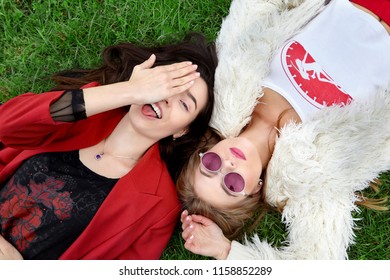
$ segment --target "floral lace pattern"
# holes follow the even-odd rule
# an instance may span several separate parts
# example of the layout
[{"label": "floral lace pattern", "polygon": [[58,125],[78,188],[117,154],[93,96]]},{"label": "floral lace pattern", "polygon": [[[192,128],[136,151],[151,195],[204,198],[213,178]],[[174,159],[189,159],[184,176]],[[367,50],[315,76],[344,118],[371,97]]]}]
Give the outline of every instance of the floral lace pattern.
[{"label": "floral lace pattern", "polygon": [[103,177],[92,172],[80,162],[78,151],[56,153],[46,153],[34,156],[24,162],[6,184],[0,184],[0,233],[18,249],[26,259],[57,259],[74,241],[82,232],[91,220],[103,201],[118,180]]},{"label": "floral lace pattern", "polygon": [[[39,202],[47,208],[53,211],[58,219],[62,220],[70,218],[73,202],[69,192],[57,193],[64,187],[64,181],[57,180],[52,177],[47,178],[44,182],[38,184],[31,180],[29,184],[31,192],[26,187],[15,182],[14,176],[4,189],[2,196],[6,200],[0,209],[1,225],[4,231],[8,231],[8,227],[12,226],[10,233],[10,237],[21,251],[25,251],[36,236],[35,232],[42,223],[43,212],[39,206]],[[6,221],[11,220],[16,217],[15,222],[3,224]]]}]

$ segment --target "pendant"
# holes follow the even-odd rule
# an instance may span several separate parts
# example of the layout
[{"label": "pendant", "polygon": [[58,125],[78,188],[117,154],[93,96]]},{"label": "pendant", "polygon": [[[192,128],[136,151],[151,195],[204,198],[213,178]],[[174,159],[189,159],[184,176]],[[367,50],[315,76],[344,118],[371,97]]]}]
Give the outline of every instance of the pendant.
[{"label": "pendant", "polygon": [[101,160],[104,154],[103,152],[95,155],[95,160],[99,160],[97,161]]}]

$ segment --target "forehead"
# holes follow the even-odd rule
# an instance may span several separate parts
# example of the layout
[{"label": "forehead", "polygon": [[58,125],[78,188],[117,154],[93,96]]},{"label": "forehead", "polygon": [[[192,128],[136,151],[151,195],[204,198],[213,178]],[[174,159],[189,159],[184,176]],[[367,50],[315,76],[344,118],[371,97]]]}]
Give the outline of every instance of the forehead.
[{"label": "forehead", "polygon": [[205,81],[200,77],[196,79],[195,79],[193,84],[189,89],[189,91],[195,95],[195,94],[200,95],[198,94],[202,95],[207,91],[208,87]]},{"label": "forehead", "polygon": [[197,78],[199,79],[196,79],[193,85],[189,90],[190,93],[196,98],[198,102],[203,101],[204,103],[207,99],[208,93],[207,94],[208,88],[206,82],[201,78]]}]

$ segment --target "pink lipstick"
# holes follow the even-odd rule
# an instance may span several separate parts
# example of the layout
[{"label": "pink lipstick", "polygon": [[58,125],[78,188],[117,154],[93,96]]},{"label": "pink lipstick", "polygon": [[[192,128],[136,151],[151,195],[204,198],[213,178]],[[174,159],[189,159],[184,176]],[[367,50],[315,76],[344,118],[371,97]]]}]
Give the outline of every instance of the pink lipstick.
[{"label": "pink lipstick", "polygon": [[234,157],[244,160],[246,160],[245,154],[239,149],[234,147],[232,148],[230,148],[230,152],[232,153]]}]

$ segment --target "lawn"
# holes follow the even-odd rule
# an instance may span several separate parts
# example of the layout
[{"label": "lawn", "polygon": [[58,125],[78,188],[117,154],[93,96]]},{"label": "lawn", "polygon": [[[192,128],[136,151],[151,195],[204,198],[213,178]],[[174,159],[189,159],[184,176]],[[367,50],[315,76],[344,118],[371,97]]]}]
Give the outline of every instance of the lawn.
[{"label": "lawn", "polygon": [[[204,33],[209,40],[215,40],[223,18],[228,14],[230,0],[59,0],[29,1],[15,0],[0,0],[0,102],[4,102],[16,95],[29,91],[40,92],[50,89],[52,85],[48,78],[51,74],[60,70],[78,67],[88,68],[99,64],[102,50],[107,46],[126,41],[145,45],[162,44],[181,39],[187,32],[194,31]],[[356,242],[349,250],[350,259],[390,259],[390,213],[363,209],[360,213],[354,213],[355,217],[362,219],[357,221]],[[285,231],[278,214],[271,213],[263,220],[258,230],[259,235],[277,245],[285,238]],[[179,225],[161,259],[203,259],[192,254],[183,249]],[[382,184],[381,192],[377,196],[390,196],[390,171],[381,176]],[[367,193],[375,197],[375,193]]]}]

